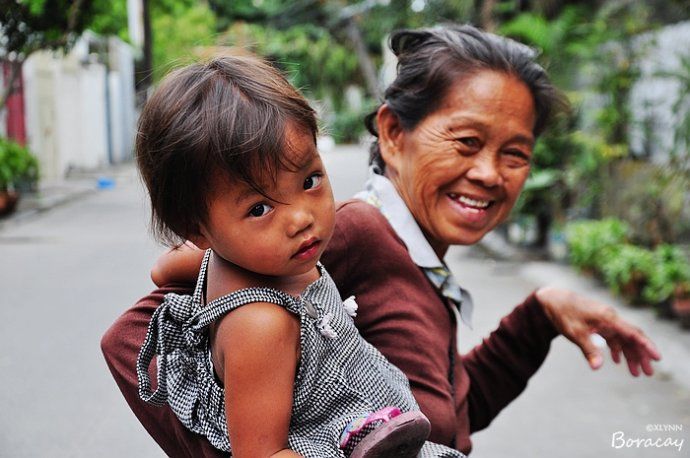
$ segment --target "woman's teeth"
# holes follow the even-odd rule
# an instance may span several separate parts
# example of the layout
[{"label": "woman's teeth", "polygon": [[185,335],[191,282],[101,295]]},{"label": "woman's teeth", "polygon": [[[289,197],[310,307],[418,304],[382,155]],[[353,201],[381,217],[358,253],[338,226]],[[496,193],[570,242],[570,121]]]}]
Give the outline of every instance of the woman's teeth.
[{"label": "woman's teeth", "polygon": [[470,207],[482,209],[486,208],[490,205],[491,201],[476,200],[468,197],[452,193],[448,195],[450,198]]}]

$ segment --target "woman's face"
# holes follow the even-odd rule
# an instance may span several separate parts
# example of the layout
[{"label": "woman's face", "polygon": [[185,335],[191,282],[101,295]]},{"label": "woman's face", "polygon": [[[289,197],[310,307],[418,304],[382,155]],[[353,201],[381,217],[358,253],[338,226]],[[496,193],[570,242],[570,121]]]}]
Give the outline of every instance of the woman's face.
[{"label": "woman's face", "polygon": [[534,141],[533,129],[536,117],[533,98],[527,86],[514,76],[500,72],[485,70],[457,82],[449,90],[439,108],[422,120],[414,129],[407,131],[400,126],[395,115],[384,107],[379,114],[379,127],[382,132],[380,144],[383,158],[386,163],[386,174],[392,181],[437,254],[442,257],[450,244],[473,245],[509,215],[529,174]]}]

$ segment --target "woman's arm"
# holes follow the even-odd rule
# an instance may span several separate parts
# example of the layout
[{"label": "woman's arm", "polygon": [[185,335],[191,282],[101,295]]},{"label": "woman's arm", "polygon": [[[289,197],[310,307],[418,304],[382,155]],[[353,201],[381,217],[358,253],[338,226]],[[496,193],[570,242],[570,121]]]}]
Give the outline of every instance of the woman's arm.
[{"label": "woman's arm", "polygon": [[537,290],[507,316],[502,319],[497,329],[479,345],[461,358],[472,382],[468,394],[468,405],[472,432],[485,428],[501,410],[523,391],[529,379],[540,367],[548,352],[551,340],[560,333],[580,347],[592,370],[597,370],[603,363],[603,357],[590,338],[594,332],[604,337],[611,350],[614,362],[620,362],[622,353],[626,360],[631,374],[636,377],[642,372],[647,375],[653,375],[652,360],[659,360],[661,356],[650,339],[639,329],[620,318],[613,308],[571,291],[558,288],[547,287]]},{"label": "woman's arm", "polygon": [[300,351],[300,328],[298,317],[278,305],[266,303],[253,303],[242,306],[222,318],[215,330],[213,341],[216,369],[224,383],[227,424],[233,455],[239,457],[300,456],[288,448],[287,438],[290,422],[295,378]]},{"label": "woman's arm", "polygon": [[176,283],[181,283],[194,284],[198,276],[204,252],[190,242],[186,242],[179,247],[170,249],[159,257],[151,272],[151,280],[159,287],[167,284]]}]

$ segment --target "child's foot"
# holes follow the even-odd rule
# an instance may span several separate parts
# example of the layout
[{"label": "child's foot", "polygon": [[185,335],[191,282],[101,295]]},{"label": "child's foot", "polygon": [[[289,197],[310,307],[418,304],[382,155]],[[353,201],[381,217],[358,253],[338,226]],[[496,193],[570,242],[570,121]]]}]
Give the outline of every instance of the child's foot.
[{"label": "child's foot", "polygon": [[387,407],[378,411],[355,420],[347,426],[341,437],[341,448],[348,453],[350,439],[366,434],[349,453],[350,458],[384,458],[388,457],[415,458],[425,442],[430,432],[430,424],[427,418],[420,412],[411,412],[401,413],[397,407]]}]

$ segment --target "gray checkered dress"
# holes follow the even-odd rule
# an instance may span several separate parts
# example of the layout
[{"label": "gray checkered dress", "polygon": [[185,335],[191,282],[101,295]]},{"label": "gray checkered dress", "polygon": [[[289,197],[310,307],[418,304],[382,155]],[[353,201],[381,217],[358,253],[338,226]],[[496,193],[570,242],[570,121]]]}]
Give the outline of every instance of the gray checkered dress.
[{"label": "gray checkered dress", "polygon": [[[334,283],[322,265],[318,264],[321,277],[306,288],[298,299],[271,288],[249,288],[240,290],[203,305],[203,292],[210,250],[205,255],[193,296],[168,294],[153,316],[137,362],[140,398],[150,403],[161,406],[167,402],[183,424],[193,432],[204,435],[218,449],[230,452],[224,401],[224,391],[215,378],[210,353],[208,330],[210,324],[242,305],[255,302],[274,303],[297,315],[301,322],[301,355],[294,385],[294,396],[288,442],[290,448],[306,457],[345,457],[338,445],[340,435],[349,422],[360,415],[393,405],[405,412],[418,409],[404,374],[385,359],[381,353],[361,338],[341,299]],[[420,456],[461,457],[462,453],[428,442]],[[158,363],[158,388],[152,393],[148,367],[156,354]]]}]

